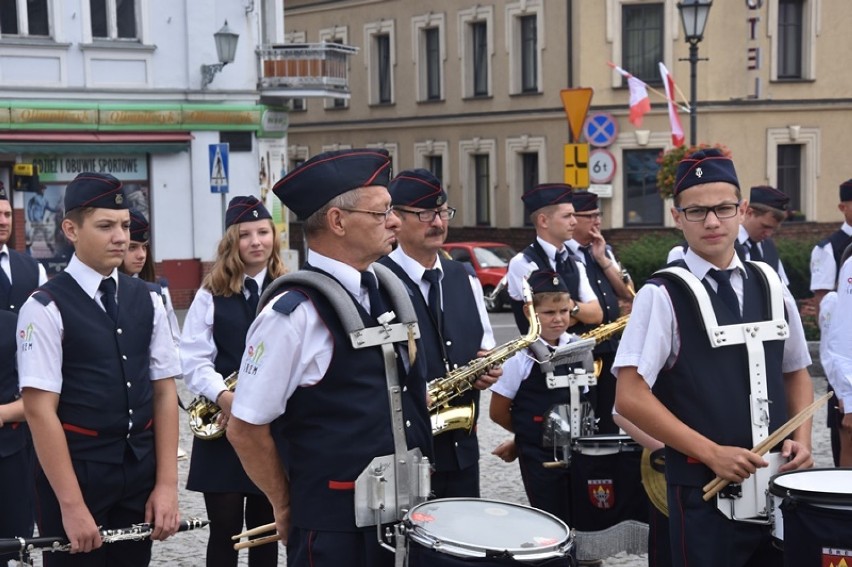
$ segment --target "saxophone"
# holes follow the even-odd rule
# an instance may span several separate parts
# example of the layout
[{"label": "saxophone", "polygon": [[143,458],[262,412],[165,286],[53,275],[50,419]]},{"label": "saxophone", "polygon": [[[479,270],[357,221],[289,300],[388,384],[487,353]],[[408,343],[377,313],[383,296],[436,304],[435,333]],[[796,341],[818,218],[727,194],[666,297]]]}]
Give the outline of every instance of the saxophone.
[{"label": "saxophone", "polygon": [[464,429],[470,432],[473,426],[475,407],[473,403],[463,406],[450,406],[449,402],[472,389],[476,380],[488,371],[491,366],[500,364],[538,339],[540,331],[540,325],[533,306],[531,290],[525,278],[522,283],[525,303],[528,309],[529,330],[527,334],[491,350],[486,356],[475,359],[464,366],[451,370],[444,377],[433,380],[427,384],[428,398],[430,402],[429,410],[433,435],[456,429]]},{"label": "saxophone", "polygon": [[[203,396],[200,395],[193,399],[187,408],[190,429],[194,436],[203,440],[214,440],[223,436],[226,430],[219,423],[217,419],[222,409],[214,402]],[[238,373],[236,370],[225,379],[225,385],[228,390],[233,392],[237,384],[238,377]]]}]

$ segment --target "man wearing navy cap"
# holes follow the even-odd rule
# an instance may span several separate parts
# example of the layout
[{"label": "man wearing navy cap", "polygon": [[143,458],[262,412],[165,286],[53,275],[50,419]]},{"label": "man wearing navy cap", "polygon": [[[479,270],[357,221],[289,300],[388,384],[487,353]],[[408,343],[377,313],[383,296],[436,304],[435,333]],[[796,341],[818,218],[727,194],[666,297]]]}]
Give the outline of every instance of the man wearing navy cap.
[{"label": "man wearing navy cap", "polygon": [[[447,195],[440,182],[430,171],[423,169],[404,170],[392,180],[388,188],[394,210],[402,223],[397,236],[399,245],[382,263],[392,269],[411,291],[426,352],[427,376],[430,380],[442,377],[452,369],[465,365],[496,345],[484,303],[482,287],[460,262],[440,257],[439,253],[447,235],[448,225],[456,210],[448,206]],[[434,441],[435,471],[432,476],[432,492],[436,498],[457,497],[479,497],[479,448],[475,425],[478,418],[479,390],[471,390],[450,403],[453,407],[474,405],[471,430],[455,429],[437,434]],[[477,389],[487,388],[500,376],[500,369],[494,369],[476,382]]]},{"label": "man wearing navy cap", "polygon": [[23,303],[32,291],[47,281],[47,277],[44,267],[28,255],[13,250],[7,245],[13,234],[13,212],[8,191],[0,181],[0,309],[7,310],[17,313]]},{"label": "man wearing navy cap", "polygon": [[27,420],[30,425],[40,465],[36,474],[40,535],[68,537],[71,554],[45,554],[45,566],[88,565],[149,565],[152,540],[113,543],[103,547],[99,529],[124,528],[143,521],[154,524],[152,539],[165,539],[177,531],[177,396],[173,377],[180,374],[179,360],[160,297],[140,281],[117,272],[128,247],[129,212],[121,183],[109,174],[81,173],[66,187],[63,232],[76,249],[66,270],[41,287],[22,307],[18,321],[18,367]]},{"label": "man wearing navy cap", "polygon": [[[733,249],[745,207],[732,161],[716,149],[707,149],[688,156],[678,164],[672,216],[690,245],[683,260],[656,274],[638,293],[612,369],[617,378],[616,409],[620,415],[666,445],[666,472],[673,566],[709,566],[779,565],[782,554],[773,546],[769,525],[735,521],[755,517],[766,522],[765,509],[750,509],[765,493],[768,476],[755,472],[766,467],[768,473],[811,467],[811,420],[801,425],[781,447],[781,452],[759,456],[749,449],[813,401],[813,390],[807,368],[811,361],[795,301],[772,269],[761,263],[743,263]],[[704,501],[703,487],[716,476],[741,485],[743,500],[723,495]],[[746,346],[740,324],[744,323],[766,332],[770,340],[759,339]],[[789,338],[777,338],[778,327],[789,330]]]},{"label": "man wearing navy cap", "polygon": [[564,243],[571,239],[577,222],[572,201],[572,187],[566,184],[554,183],[542,183],[523,193],[522,200],[536,230],[536,240],[510,261],[508,269],[508,289],[516,322],[521,332],[525,334],[530,325],[523,312],[523,299],[522,280],[531,272],[538,269],[555,271],[559,273],[567,285],[571,298],[571,327],[578,323],[594,325],[601,323],[603,312],[587,276],[585,266],[570,254]]},{"label": "man wearing navy cap", "polygon": [[[284,293],[270,299],[249,330],[227,434],[250,477],[271,501],[278,533],[287,544],[288,566],[380,567],[393,565],[394,555],[378,545],[375,525],[356,524],[355,481],[375,458],[417,449],[431,458],[432,432],[426,404],[426,368],[421,341],[410,340],[418,355],[404,343],[392,343],[394,357],[384,357],[390,342],[359,347],[345,331],[342,312],[357,310],[357,317],[366,329],[361,339],[384,335],[384,325],[394,325],[396,315],[404,308],[414,312],[404,286],[391,272],[374,261],[391,252],[401,220],[393,212],[387,187],[390,177],[390,158],[385,150],[357,149],[319,154],[284,176],[272,190],[302,220],[308,246],[306,267],[297,274],[311,281],[320,273],[331,290],[305,284],[284,283]],[[270,431],[280,431],[286,443],[287,467],[286,475]],[[403,409],[394,419],[389,404],[389,397]],[[394,375],[400,385],[389,390]]]},{"label": "man wearing navy cap", "polygon": [[[619,300],[631,301],[633,294],[632,289],[624,279],[621,268],[611,248],[606,242],[600,231],[601,221],[601,213],[598,196],[588,191],[574,191],[572,198],[576,222],[572,239],[566,242],[569,252],[584,265],[591,286],[603,311],[603,324],[611,323],[619,318],[621,312]],[[615,380],[610,371],[618,342],[616,337],[599,343],[594,350],[595,359],[601,360],[602,365],[597,384],[592,390],[592,397],[597,425],[597,434],[617,434],[619,429],[612,420],[612,410],[615,392]],[[583,334],[597,327],[593,324],[578,324],[571,329],[572,333]]]},{"label": "man wearing navy cap", "polygon": [[[844,222],[838,230],[816,244],[811,253],[810,267],[811,273],[810,288],[813,293],[818,315],[823,299],[827,293],[837,288],[842,256],[844,252],[852,243],[852,178],[840,184],[839,190],[839,201],[838,208],[844,217]],[[827,421],[831,434],[832,455],[835,465],[839,466],[841,449],[840,442],[839,422],[842,418],[836,398],[832,398],[829,402]]]}]

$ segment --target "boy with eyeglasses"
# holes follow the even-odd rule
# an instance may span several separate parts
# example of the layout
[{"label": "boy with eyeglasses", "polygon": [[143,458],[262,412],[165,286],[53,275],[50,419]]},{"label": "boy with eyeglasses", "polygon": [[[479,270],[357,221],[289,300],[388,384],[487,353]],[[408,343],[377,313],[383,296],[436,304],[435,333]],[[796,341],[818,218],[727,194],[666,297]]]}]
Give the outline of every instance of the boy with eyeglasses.
[{"label": "boy with eyeglasses", "polygon": [[[755,474],[760,468],[782,472],[812,466],[810,419],[764,459],[749,449],[813,401],[813,390],[807,368],[811,361],[795,301],[773,270],[760,263],[743,263],[733,250],[744,208],[733,163],[716,149],[705,149],[686,157],[678,166],[672,215],[690,245],[683,259],[656,273],[638,293],[612,368],[617,377],[616,412],[666,445],[666,473],[673,562],[676,567],[780,565],[782,554],[773,547],[769,525],[731,520],[748,516],[729,513],[735,501],[722,495],[704,502],[702,488],[717,475],[757,495],[769,475]],[[741,323],[748,323],[752,328],[776,330],[751,342]]]},{"label": "boy with eyeglasses", "polygon": [[[462,263],[441,257],[439,253],[447,235],[448,223],[456,211],[447,205],[447,195],[440,182],[430,171],[423,169],[401,171],[388,185],[393,208],[401,223],[397,236],[399,246],[380,262],[390,268],[408,288],[417,313],[426,359],[428,381],[445,376],[451,369],[465,365],[496,345],[485,306],[481,285]],[[479,446],[475,425],[478,417],[479,391],[492,385],[503,371],[495,369],[477,380],[474,389],[463,394],[450,404],[455,407],[475,405],[471,431],[456,428],[434,436],[434,472],[431,477],[432,491],[436,498],[459,497],[479,497]]]},{"label": "boy with eyeglasses", "polygon": [[[631,301],[633,293],[623,277],[621,267],[617,261],[611,247],[607,244],[601,233],[601,213],[598,196],[588,191],[574,191],[572,201],[575,211],[576,224],[573,234],[573,238],[565,243],[570,253],[584,265],[591,286],[603,311],[603,324],[610,323],[618,319],[621,313],[619,300]],[[615,379],[610,372],[618,344],[618,338],[613,338],[599,343],[594,350],[594,357],[602,361],[602,367],[597,384],[592,390],[591,397],[597,421],[597,434],[618,434],[619,428],[612,420],[612,410],[615,393]],[[597,327],[595,324],[579,324],[572,328],[572,333],[583,334]]]}]

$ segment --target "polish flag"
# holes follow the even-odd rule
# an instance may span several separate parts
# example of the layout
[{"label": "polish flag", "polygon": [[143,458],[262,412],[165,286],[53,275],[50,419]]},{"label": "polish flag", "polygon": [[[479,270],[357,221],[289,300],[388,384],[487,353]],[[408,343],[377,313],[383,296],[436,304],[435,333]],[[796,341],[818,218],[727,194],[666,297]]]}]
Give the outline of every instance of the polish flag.
[{"label": "polish flag", "polygon": [[641,126],[645,114],[650,111],[651,105],[647,90],[645,83],[612,62],[607,64],[627,79],[630,94],[629,109],[629,121],[637,127]]},{"label": "polish flag", "polygon": [[683,128],[677,110],[677,106],[674,100],[675,85],[672,77],[663,63],[659,62],[659,67],[662,79],[665,87],[665,91],[668,105],[668,111],[672,133],[672,142],[675,147],[682,146],[685,142],[685,138]]}]

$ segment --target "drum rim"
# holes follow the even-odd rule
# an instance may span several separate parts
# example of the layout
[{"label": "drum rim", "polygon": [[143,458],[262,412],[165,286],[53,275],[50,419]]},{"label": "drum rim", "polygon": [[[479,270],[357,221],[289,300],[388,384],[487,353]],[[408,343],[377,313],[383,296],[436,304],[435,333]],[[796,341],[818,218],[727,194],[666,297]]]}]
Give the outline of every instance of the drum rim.
[{"label": "drum rim", "polygon": [[[541,560],[560,557],[564,556],[573,544],[573,536],[571,528],[562,520],[549,512],[525,505],[503,500],[482,498],[464,497],[455,497],[430,500],[415,505],[407,512],[403,520],[406,533],[406,538],[435,551],[440,547],[442,552],[458,557],[489,557],[496,552],[506,552],[512,554],[512,559],[520,562]],[[510,507],[531,510],[556,522],[565,530],[564,538],[550,545],[531,548],[512,548],[508,547],[494,548],[488,548],[453,539],[439,539],[429,533],[423,526],[414,523],[409,517],[418,509],[427,505],[443,502],[459,502],[459,501],[506,505]],[[477,555],[461,553],[461,549],[477,553]],[[460,550],[454,554],[455,549]]]},{"label": "drum rim", "polygon": [[823,467],[819,468],[803,469],[788,471],[774,475],[769,481],[768,492],[774,496],[782,498],[786,497],[808,503],[833,506],[844,505],[852,505],[852,493],[840,493],[823,491],[819,492],[815,492],[803,489],[786,487],[776,482],[775,480],[788,475],[805,474],[814,472],[837,471],[847,471],[852,472],[852,467]]}]

